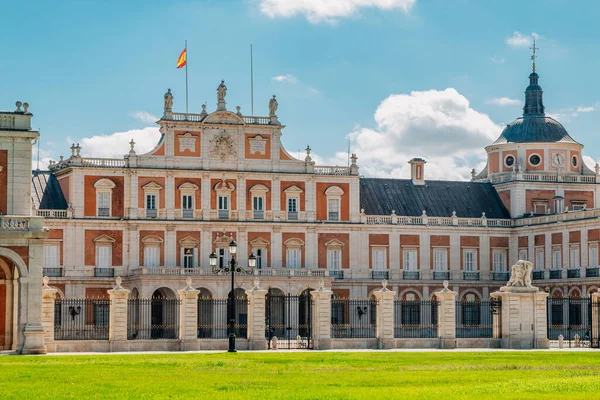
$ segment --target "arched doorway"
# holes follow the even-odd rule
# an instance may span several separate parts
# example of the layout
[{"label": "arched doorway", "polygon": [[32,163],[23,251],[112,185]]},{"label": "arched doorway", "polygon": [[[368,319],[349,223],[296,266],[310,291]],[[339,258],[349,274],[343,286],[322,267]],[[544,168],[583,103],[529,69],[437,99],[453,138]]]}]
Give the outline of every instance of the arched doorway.
[{"label": "arched doorway", "polygon": [[[210,290],[201,287],[197,289],[199,292],[198,298],[197,335],[198,338],[216,338],[214,328],[216,324],[214,318],[215,314],[213,310],[217,307],[219,307],[221,302],[217,299],[213,299],[213,296]],[[222,325],[226,325],[226,321],[222,321]]]},{"label": "arched doorway", "polygon": [[4,257],[0,257],[0,350],[9,350],[13,349],[13,339],[15,338],[13,322],[14,314],[15,295],[14,291],[17,287],[14,277],[14,268],[11,262]]},{"label": "arched doorway", "polygon": [[178,318],[179,310],[179,303],[174,292],[170,288],[163,287],[154,291],[151,301],[151,339],[176,339],[178,336],[178,326],[179,322]]},{"label": "arched doorway", "polygon": [[298,299],[298,334],[302,337],[306,337],[310,336],[312,313],[311,315],[312,307],[311,308],[312,302],[310,292],[313,290],[307,287],[300,295]]}]

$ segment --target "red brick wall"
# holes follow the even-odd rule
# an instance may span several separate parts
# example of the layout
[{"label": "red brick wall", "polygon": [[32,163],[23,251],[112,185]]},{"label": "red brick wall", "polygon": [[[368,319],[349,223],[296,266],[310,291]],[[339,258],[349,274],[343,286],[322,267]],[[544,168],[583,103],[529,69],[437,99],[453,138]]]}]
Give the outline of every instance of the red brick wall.
[{"label": "red brick wall", "polygon": [[118,230],[85,230],[85,265],[91,266],[96,264],[96,244],[93,240],[103,235],[107,235],[116,241],[112,244],[112,266],[123,266],[122,257],[122,248],[123,244],[122,237],[122,231]]},{"label": "red brick wall", "polygon": [[569,232],[569,243],[580,243],[581,241],[581,231],[571,231],[573,232]]},{"label": "red brick wall", "polygon": [[510,214],[511,206],[511,193],[508,189],[503,191],[499,191],[498,194],[505,207],[508,211]]},{"label": "red brick wall", "polygon": [[[63,239],[63,230],[61,229],[51,229],[49,239],[59,239]],[[64,244],[62,240],[61,240],[59,246],[59,264],[63,266],[63,260]]]},{"label": "red brick wall", "polygon": [[521,248],[527,248],[528,246],[528,236],[520,236],[522,237],[518,237],[518,247]]},{"label": "red brick wall", "polygon": [[[544,156],[544,152],[541,148],[537,150],[526,150],[526,158],[524,168],[525,166],[525,171],[541,171],[545,169],[545,165],[546,161]],[[541,160],[541,162],[536,166],[534,166],[529,163],[529,159],[532,154],[536,154],[540,156]]]},{"label": "red brick wall", "polygon": [[534,240],[534,245],[537,246],[544,246],[545,244],[545,235],[541,234],[542,235],[535,235]]},{"label": "red brick wall", "polygon": [[29,250],[28,246],[3,246],[13,251],[19,255],[24,262],[28,269],[29,267]]},{"label": "red brick wall", "polygon": [[320,233],[318,236],[318,268],[327,268],[327,246],[324,244],[334,239],[338,240],[344,244],[341,250],[342,258],[341,263],[341,267],[345,269],[349,268],[349,234],[335,233]]},{"label": "red brick wall", "polygon": [[555,190],[526,190],[526,213],[530,213],[530,212],[534,211],[534,203],[533,199],[545,199],[546,201],[547,207],[550,212],[554,212],[554,205],[552,199],[555,195]]},{"label": "red brick wall", "polygon": [[568,207],[570,211],[573,209],[573,205],[572,201],[577,201],[579,202],[584,201],[588,208],[594,208],[594,193],[591,191],[583,191],[565,190],[564,193],[565,203],[565,207]]},{"label": "red brick wall", "polygon": [[588,241],[600,241],[600,229],[591,229],[589,230],[588,231]]},{"label": "red brick wall", "polygon": [[4,214],[4,215],[8,214],[7,208],[8,188],[7,184],[8,178],[8,150],[0,150],[0,166],[2,170],[0,173],[0,213]]},{"label": "red brick wall", "polygon": [[390,257],[389,250],[389,234],[369,234],[369,268],[371,269],[373,268],[372,259],[372,252],[373,246],[388,246],[386,250],[386,268],[390,270],[390,266],[389,257]]},{"label": "red brick wall", "polygon": [[493,152],[495,153],[490,153],[488,157],[488,170],[489,174],[499,172],[499,153],[497,152]]},{"label": "red brick wall", "polygon": [[552,245],[557,245],[562,244],[562,233],[552,233],[552,237],[551,235],[552,241]]},{"label": "red brick wall", "polygon": [[298,181],[281,181],[280,185],[281,189],[280,198],[280,206],[282,211],[287,211],[286,195],[284,192],[285,190],[294,185],[301,189],[302,191],[299,196],[299,202],[298,206],[300,211],[305,211],[305,183]]},{"label": "red brick wall", "polygon": [[70,176],[65,176],[58,179],[59,185],[67,203],[71,202],[70,201]]},{"label": "red brick wall", "polygon": [[[193,156],[198,157],[200,156],[201,148],[200,144],[201,142],[200,132],[182,130],[174,132],[174,156]],[[193,152],[188,149],[181,151],[180,148],[179,141],[179,137],[189,132],[196,140]]]},{"label": "red brick wall", "polygon": [[345,192],[341,197],[340,205],[341,209],[340,219],[343,221],[349,221],[349,203],[350,197],[349,188],[349,184],[345,183],[316,183],[316,204],[317,208],[316,212],[317,216],[317,220],[327,220],[327,197],[324,192],[331,186],[338,186]]},{"label": "red brick wall", "polygon": [[111,181],[116,185],[112,191],[111,202],[112,212],[111,216],[116,217],[120,217],[124,216],[124,178],[115,176],[108,177],[98,176],[84,176],[84,216],[96,216],[96,189],[94,185],[99,179],[107,179]]}]

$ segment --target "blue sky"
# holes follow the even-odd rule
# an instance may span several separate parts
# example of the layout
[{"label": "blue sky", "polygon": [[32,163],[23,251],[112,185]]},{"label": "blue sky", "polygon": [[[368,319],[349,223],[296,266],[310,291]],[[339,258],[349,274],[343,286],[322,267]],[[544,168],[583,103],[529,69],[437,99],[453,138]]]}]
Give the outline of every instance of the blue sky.
[{"label": "blue sky", "polygon": [[250,114],[249,45],[254,45],[255,115],[267,115],[269,98],[275,93],[279,101],[279,118],[286,126],[282,140],[292,155],[309,143],[322,162],[345,162],[348,134],[365,175],[408,176],[406,161],[413,156],[427,156],[432,178],[465,179],[471,168],[482,169],[482,147],[492,141],[503,125],[521,115],[523,93],[531,67],[529,42],[534,34],[538,39],[538,67],[547,112],[560,120],[575,139],[586,145],[585,154],[600,160],[600,146],[595,138],[599,103],[600,30],[595,17],[600,14],[600,3],[589,1],[545,0],[491,2],[467,0],[323,0],[157,1],[107,1],[100,2],[48,1],[10,2],[2,6],[6,16],[0,29],[2,60],[0,64],[0,109],[12,110],[15,100],[30,102],[35,127],[42,130],[42,158],[68,155],[68,140],[83,142],[84,154],[95,156],[119,156],[129,149],[122,140],[134,135],[141,148],[151,146],[157,134],[147,114],[158,117],[162,112],[162,95],[170,87],[175,95],[175,111],[185,111],[185,72],[174,67],[177,57],[188,39],[190,112],[199,112],[204,101],[212,112],[216,107],[215,89],[222,78],[226,80],[228,109],[239,105],[244,114]]}]

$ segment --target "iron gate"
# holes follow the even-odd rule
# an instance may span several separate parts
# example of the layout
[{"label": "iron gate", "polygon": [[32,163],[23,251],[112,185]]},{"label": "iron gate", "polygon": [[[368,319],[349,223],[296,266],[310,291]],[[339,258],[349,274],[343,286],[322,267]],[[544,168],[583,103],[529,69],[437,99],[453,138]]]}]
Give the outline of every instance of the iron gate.
[{"label": "iron gate", "polygon": [[[566,297],[562,298],[547,298],[547,311],[548,339],[551,341],[558,341],[561,334],[570,347],[592,347],[597,348],[599,345],[597,335],[592,335],[592,325],[593,321],[598,325],[598,312],[599,310],[598,303],[593,303],[590,297]],[[595,325],[594,329],[597,333],[599,327]]]},{"label": "iron gate", "polygon": [[283,294],[278,294],[268,293],[266,299],[266,310],[265,314],[266,330],[265,334],[269,349],[275,348],[280,349],[313,349],[312,332],[312,301],[309,291],[304,291],[301,295]]}]

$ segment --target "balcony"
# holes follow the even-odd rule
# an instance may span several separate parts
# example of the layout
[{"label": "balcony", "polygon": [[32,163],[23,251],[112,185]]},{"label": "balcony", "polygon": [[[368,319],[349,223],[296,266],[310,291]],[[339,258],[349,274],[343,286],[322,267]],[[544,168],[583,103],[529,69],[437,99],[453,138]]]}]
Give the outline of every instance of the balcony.
[{"label": "balcony", "polygon": [[263,220],[265,216],[265,214],[263,210],[253,210],[253,219],[258,220]]},{"label": "balcony", "polygon": [[94,271],[94,277],[114,277],[114,269],[112,268],[95,268]]},{"label": "balcony", "polygon": [[43,270],[43,276],[52,277],[62,277],[63,275],[63,268],[61,267],[47,267],[49,268],[44,267]]},{"label": "balcony", "polygon": [[550,273],[549,278],[552,279],[561,279],[562,275],[561,270],[550,270]]},{"label": "balcony", "polygon": [[539,270],[537,271],[533,271],[532,274],[532,279],[535,280],[540,280],[544,279],[544,272],[543,270]]},{"label": "balcony", "polygon": [[229,210],[218,210],[218,219],[229,219]]},{"label": "balcony", "polygon": [[333,279],[339,280],[344,279],[344,271],[340,270],[329,270],[329,276],[335,278]]},{"label": "balcony", "polygon": [[464,272],[463,273],[463,278],[464,280],[473,281],[477,281],[480,279],[480,275],[478,271],[466,271]]},{"label": "balcony", "polygon": [[297,221],[298,219],[298,212],[289,212],[288,210],[287,215],[287,220],[290,221]]},{"label": "balcony", "polygon": [[581,277],[580,270],[581,269],[568,269],[567,272],[567,278],[579,278]]},{"label": "balcony", "polygon": [[[223,273],[215,272],[210,268],[204,268],[200,267],[196,268],[166,267],[141,267],[130,270],[130,276],[152,275],[175,276],[223,276]],[[314,270],[302,268],[298,269],[278,269],[269,268],[265,269],[254,269],[254,276],[269,277],[325,277],[327,271],[323,269]]]},{"label": "balcony", "polygon": [[372,279],[377,280],[388,280],[389,278],[389,271],[371,271],[371,273]]},{"label": "balcony", "polygon": [[158,210],[156,209],[146,209],[146,218],[157,218],[158,214]]},{"label": "balcony", "polygon": [[590,267],[586,268],[586,277],[589,278],[595,278],[600,277],[600,268],[598,267]]},{"label": "balcony", "polygon": [[109,217],[110,215],[110,209],[108,208],[98,208],[97,211],[97,216],[100,217]]},{"label": "balcony", "polygon": [[328,212],[328,221],[330,221],[334,222],[339,221],[339,213],[337,212]]},{"label": "balcony", "polygon": [[492,279],[495,281],[502,281],[507,282],[509,279],[509,273],[507,272],[495,272],[495,270],[492,274]]},{"label": "balcony", "polygon": [[404,270],[403,273],[403,280],[419,280],[420,276],[420,275],[419,271],[410,271]]},{"label": "balcony", "polygon": [[433,274],[433,279],[436,280],[449,280],[450,278],[450,272],[448,271],[434,271]]},{"label": "balcony", "polygon": [[194,218],[194,209],[183,209],[182,212],[182,218],[186,218],[189,219]]}]

